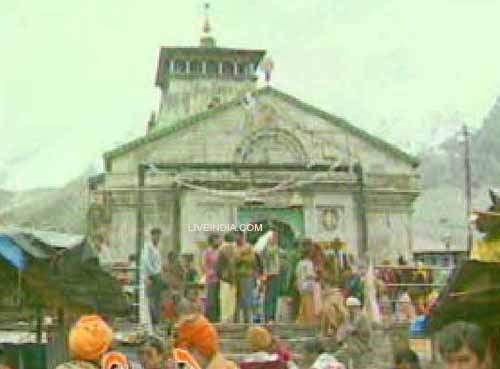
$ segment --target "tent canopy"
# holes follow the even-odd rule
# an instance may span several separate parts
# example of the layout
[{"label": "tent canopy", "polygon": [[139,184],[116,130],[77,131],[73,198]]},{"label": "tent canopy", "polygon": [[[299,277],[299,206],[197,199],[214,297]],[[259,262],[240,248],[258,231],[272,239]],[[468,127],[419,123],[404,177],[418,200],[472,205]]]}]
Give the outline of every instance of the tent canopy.
[{"label": "tent canopy", "polygon": [[460,320],[470,321],[486,327],[495,327],[500,326],[500,262],[483,262],[471,260],[466,262],[456,269],[451,275],[446,286],[440,294],[436,307],[433,311],[431,317],[431,330],[436,331],[453,322]]},{"label": "tent canopy", "polygon": [[16,284],[18,276],[17,270],[22,270],[21,283],[29,298],[29,303],[49,307],[62,307],[68,310],[78,312],[96,312],[108,315],[122,315],[127,312],[128,307],[119,282],[101,268],[97,257],[90,246],[84,238],[80,238],[77,245],[78,239],[72,237],[71,242],[64,242],[64,235],[59,236],[57,244],[48,244],[48,238],[43,239],[32,233],[5,233],[0,233],[0,273],[6,280],[6,284]]}]

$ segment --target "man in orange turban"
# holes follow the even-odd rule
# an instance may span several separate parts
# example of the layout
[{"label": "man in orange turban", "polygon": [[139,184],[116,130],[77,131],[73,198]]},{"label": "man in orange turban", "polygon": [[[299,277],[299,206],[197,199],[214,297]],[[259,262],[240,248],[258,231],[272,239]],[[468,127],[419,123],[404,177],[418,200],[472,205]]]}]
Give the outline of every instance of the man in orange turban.
[{"label": "man in orange turban", "polygon": [[102,357],[109,349],[111,345],[113,337],[113,333],[111,329],[103,319],[96,315],[89,315],[81,317],[71,330],[69,334],[68,343],[70,354],[73,359],[70,363],[62,364],[55,369],[79,368],[78,369],[96,368],[96,364],[98,364]]},{"label": "man in orange turban", "polygon": [[219,336],[214,326],[210,323],[208,319],[201,314],[196,313],[195,307],[188,305],[184,306],[185,301],[180,304],[178,311],[180,317],[177,323],[177,337],[175,343],[175,347],[181,349],[188,350],[196,362],[203,368],[216,369],[229,369],[236,368],[235,364],[225,359],[220,352],[220,341]]}]

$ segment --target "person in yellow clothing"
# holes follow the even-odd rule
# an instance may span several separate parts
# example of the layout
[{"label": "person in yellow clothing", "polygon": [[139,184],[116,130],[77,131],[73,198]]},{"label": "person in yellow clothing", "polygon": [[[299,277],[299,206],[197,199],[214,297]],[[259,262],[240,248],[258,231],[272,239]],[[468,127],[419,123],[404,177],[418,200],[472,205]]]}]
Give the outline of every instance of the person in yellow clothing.
[{"label": "person in yellow clothing", "polygon": [[236,269],[235,260],[237,251],[233,233],[229,233],[224,236],[224,242],[221,247],[219,252],[219,256],[216,269],[220,280],[220,298],[223,303],[221,305],[221,322],[233,322],[235,317],[236,305]]}]

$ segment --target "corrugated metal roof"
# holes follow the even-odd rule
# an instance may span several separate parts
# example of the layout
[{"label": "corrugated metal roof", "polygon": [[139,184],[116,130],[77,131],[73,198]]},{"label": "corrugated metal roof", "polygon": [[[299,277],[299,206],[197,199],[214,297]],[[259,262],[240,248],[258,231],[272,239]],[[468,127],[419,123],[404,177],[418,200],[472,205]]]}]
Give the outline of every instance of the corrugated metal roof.
[{"label": "corrugated metal roof", "polygon": [[8,226],[4,228],[0,228],[0,233],[5,233],[14,238],[21,243],[26,243],[26,240],[22,239],[21,235],[30,235],[39,241],[54,248],[69,249],[81,244],[85,238],[83,235],[42,230],[30,229],[14,226]]}]

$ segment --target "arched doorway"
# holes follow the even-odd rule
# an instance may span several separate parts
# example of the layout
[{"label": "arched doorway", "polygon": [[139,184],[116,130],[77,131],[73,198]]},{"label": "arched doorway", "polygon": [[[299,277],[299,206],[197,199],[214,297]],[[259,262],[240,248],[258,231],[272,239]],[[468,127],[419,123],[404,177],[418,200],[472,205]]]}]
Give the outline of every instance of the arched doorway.
[{"label": "arched doorway", "polygon": [[285,250],[289,250],[293,249],[295,245],[296,237],[294,232],[291,226],[287,223],[283,221],[276,219],[260,219],[251,223],[260,227],[254,227],[260,231],[249,232],[247,236],[248,242],[254,244],[260,237],[266,233],[271,229],[274,229],[278,233],[279,237],[279,245],[281,249]]},{"label": "arched doorway", "polygon": [[259,231],[247,232],[247,238],[248,242],[255,244],[259,238],[271,229],[275,230],[278,234],[279,246],[281,250],[280,255],[280,296],[296,297],[297,292],[294,286],[295,269],[300,257],[300,251],[297,245],[297,238],[291,225],[281,220],[270,218],[269,218],[251,222],[251,224],[258,225],[262,225],[262,227],[258,227]]}]

